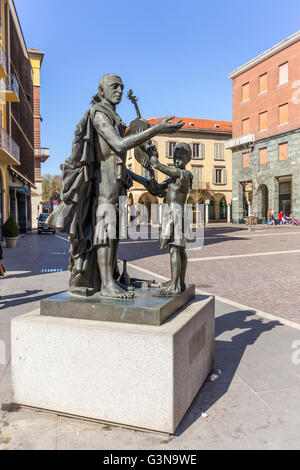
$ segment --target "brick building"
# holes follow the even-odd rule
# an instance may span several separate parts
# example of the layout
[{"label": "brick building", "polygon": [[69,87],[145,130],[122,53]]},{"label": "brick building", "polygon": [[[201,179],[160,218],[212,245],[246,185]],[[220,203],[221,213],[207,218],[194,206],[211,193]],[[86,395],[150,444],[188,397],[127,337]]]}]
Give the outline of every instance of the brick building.
[{"label": "brick building", "polygon": [[[206,222],[221,221],[226,222],[231,220],[231,208],[232,186],[231,176],[232,172],[231,151],[225,148],[226,141],[232,136],[232,122],[176,117],[175,120],[183,119],[184,125],[176,134],[157,135],[154,140],[158,150],[160,162],[166,165],[174,166],[172,155],[176,142],[184,142],[190,145],[192,152],[192,159],[186,168],[193,173],[193,187],[189,195],[188,203],[194,206],[194,222],[197,217],[197,204],[205,204]],[[129,204],[137,203],[146,206],[151,221],[151,204],[162,204],[162,199],[151,196],[142,186],[135,182],[133,188],[128,192]],[[127,157],[127,166],[135,172],[147,177],[147,173],[134,158],[134,150],[130,150]],[[156,171],[156,178],[158,182],[164,181],[168,176]],[[148,119],[152,126],[160,119]]]},{"label": "brick building", "polygon": [[239,68],[229,75],[233,84],[233,139],[227,142],[226,147],[232,150],[233,172],[233,197],[232,206],[234,223],[240,223],[251,210],[261,223],[265,220],[268,209],[274,210],[275,214],[282,210],[288,215],[292,212],[300,218],[300,80],[299,72],[300,52],[300,31],[299,31]]},{"label": "brick building", "polygon": [[49,158],[50,154],[49,148],[41,147],[41,124],[42,118],[40,112],[40,72],[44,56],[44,53],[35,49],[28,49],[30,59],[33,71],[33,102],[34,124],[34,175],[35,187],[32,191],[31,203],[32,211],[32,227],[33,229],[37,228],[37,220],[39,215],[42,211],[42,188],[41,165],[43,163]]}]

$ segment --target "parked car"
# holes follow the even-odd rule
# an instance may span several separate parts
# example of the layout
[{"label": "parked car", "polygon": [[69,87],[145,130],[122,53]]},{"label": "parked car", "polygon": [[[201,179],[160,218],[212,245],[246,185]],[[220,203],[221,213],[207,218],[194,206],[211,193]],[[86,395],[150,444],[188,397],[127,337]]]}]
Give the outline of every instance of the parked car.
[{"label": "parked car", "polygon": [[48,213],[42,213],[39,215],[38,222],[38,232],[39,236],[42,232],[52,232],[55,236],[56,231],[45,223],[50,214]]}]

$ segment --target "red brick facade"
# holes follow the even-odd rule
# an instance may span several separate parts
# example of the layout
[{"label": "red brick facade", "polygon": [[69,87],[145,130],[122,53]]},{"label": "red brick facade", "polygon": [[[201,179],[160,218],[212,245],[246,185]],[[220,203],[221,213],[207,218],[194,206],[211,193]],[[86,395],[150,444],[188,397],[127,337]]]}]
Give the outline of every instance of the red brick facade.
[{"label": "red brick facade", "polygon": [[[233,79],[233,139],[243,135],[243,120],[245,130],[245,120],[249,119],[249,133],[255,133],[255,140],[258,140],[292,130],[300,127],[300,70],[299,66],[300,62],[300,40],[290,46],[241,74]],[[279,67],[288,62],[288,82],[279,86]],[[288,122],[284,124],[280,125],[279,120],[280,116],[279,111],[279,107],[288,103]],[[267,78],[267,89],[264,93],[259,93],[259,86],[265,88],[265,83]],[[261,121],[267,119],[267,129],[260,131],[260,121],[261,127],[266,127]],[[249,92],[249,99],[243,101],[243,92],[245,98]],[[284,117],[287,108],[282,108],[284,111]],[[267,115],[261,114],[267,112]],[[267,77],[263,75],[267,73]],[[245,87],[249,82],[249,86]]]}]

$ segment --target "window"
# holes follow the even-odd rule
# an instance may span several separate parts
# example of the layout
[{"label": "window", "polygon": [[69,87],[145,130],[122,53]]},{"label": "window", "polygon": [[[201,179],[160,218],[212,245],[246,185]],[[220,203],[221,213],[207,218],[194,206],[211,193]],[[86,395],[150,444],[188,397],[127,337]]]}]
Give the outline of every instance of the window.
[{"label": "window", "polygon": [[141,176],[145,178],[149,179],[150,177],[149,171],[147,170],[142,166],[141,167]]},{"label": "window", "polygon": [[249,167],[250,165],[250,155],[248,151],[247,153],[243,153],[242,158],[242,167],[245,168]]},{"label": "window", "polygon": [[218,169],[214,170],[216,171],[216,184],[221,184],[222,182],[222,169]]},{"label": "window", "polygon": [[259,131],[263,131],[268,129],[268,113],[266,112],[264,112],[259,114]]},{"label": "window", "polygon": [[266,92],[268,90],[267,73],[265,73],[259,77],[259,94]]},{"label": "window", "polygon": [[227,172],[226,168],[215,168],[213,169],[212,182],[214,184],[223,184],[223,185],[227,184]]},{"label": "window", "polygon": [[288,83],[288,62],[287,62],[283,64],[279,67],[279,86],[284,84],[287,83]]},{"label": "window", "polygon": [[282,125],[288,123],[288,103],[279,106],[279,122],[278,120],[279,125]]},{"label": "window", "polygon": [[250,120],[249,118],[242,120],[242,135],[246,135],[250,133]]},{"label": "window", "polygon": [[168,158],[172,158],[173,156],[174,149],[177,142],[173,142],[172,140],[172,142],[168,141],[167,143],[166,141],[166,157]]},{"label": "window", "polygon": [[224,144],[222,143],[215,143],[214,149],[215,148],[214,152],[214,156],[215,160],[224,160]]},{"label": "window", "polygon": [[192,149],[192,158],[197,158],[204,159],[205,157],[205,145],[202,143],[191,143],[190,145]]},{"label": "window", "polygon": [[263,148],[259,150],[259,162],[261,165],[266,164],[268,160],[267,153],[267,148]]},{"label": "window", "polygon": [[250,89],[249,82],[243,85],[242,86],[242,102],[247,101],[250,99]]},{"label": "window", "polygon": [[193,184],[197,184],[197,185],[201,184],[202,180],[202,167],[198,166],[192,166]]},{"label": "window", "polygon": [[278,149],[279,160],[287,160],[288,158],[288,142],[284,143],[279,144]]}]

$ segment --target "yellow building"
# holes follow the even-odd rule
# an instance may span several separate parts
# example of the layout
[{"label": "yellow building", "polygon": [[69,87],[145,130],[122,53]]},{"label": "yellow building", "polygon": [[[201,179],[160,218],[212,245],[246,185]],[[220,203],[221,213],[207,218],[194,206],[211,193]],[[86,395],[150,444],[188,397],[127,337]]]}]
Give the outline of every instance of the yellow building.
[{"label": "yellow building", "polygon": [[31,197],[32,217],[32,228],[36,229],[38,224],[37,223],[38,217],[42,210],[42,186],[41,163],[43,163],[49,158],[50,154],[49,148],[41,148],[41,134],[40,130],[42,118],[40,112],[40,73],[44,55],[44,53],[35,49],[28,49],[28,52],[33,72],[33,102],[34,124],[34,170],[35,188],[33,188]]},{"label": "yellow building", "polygon": [[6,53],[7,46],[6,41],[6,29],[5,0],[0,0],[0,240],[2,237],[2,226],[9,214],[9,185],[8,181],[9,177],[8,172],[9,165],[20,165],[20,153],[18,147],[8,134],[7,129],[8,125],[7,112],[7,103],[11,101],[18,101],[17,96],[10,96],[9,87],[9,81],[10,77],[9,72],[9,65]]},{"label": "yellow building", "polygon": [[[156,136],[154,140],[158,150],[160,162],[166,165],[173,166],[173,150],[176,142],[185,142],[191,146],[192,154],[192,159],[186,168],[193,173],[193,187],[189,196],[188,203],[193,204],[194,220],[196,219],[197,204],[205,204],[205,216],[206,222],[224,221],[222,222],[231,222],[232,184],[232,154],[230,150],[226,149],[225,142],[232,137],[232,123],[228,122],[175,117],[184,121],[184,127],[174,134]],[[151,215],[151,204],[160,204],[162,200],[151,195],[139,184],[135,182],[133,187],[128,193],[128,201],[129,205],[139,203],[146,206],[149,214]],[[135,159],[133,149],[127,154],[127,167],[141,176],[148,176],[145,171]],[[168,177],[158,171],[156,178],[160,183]],[[151,125],[156,124],[159,119],[148,119]]]},{"label": "yellow building", "polygon": [[17,13],[13,0],[0,0],[0,241],[2,237],[2,225],[10,214],[14,215],[22,233],[31,230],[31,192],[34,187],[34,140],[33,117],[33,73],[26,45]]}]

